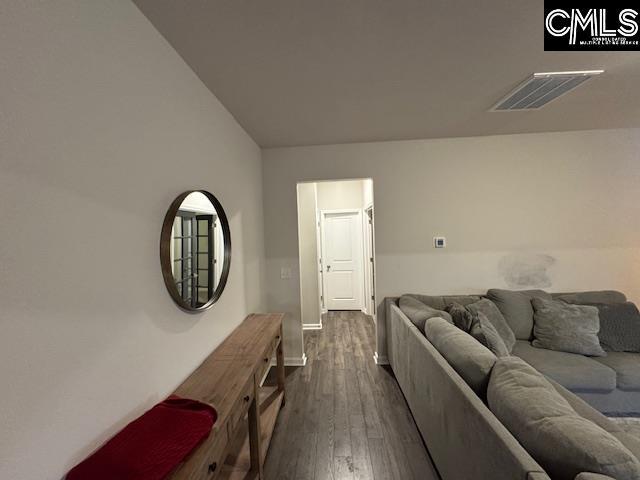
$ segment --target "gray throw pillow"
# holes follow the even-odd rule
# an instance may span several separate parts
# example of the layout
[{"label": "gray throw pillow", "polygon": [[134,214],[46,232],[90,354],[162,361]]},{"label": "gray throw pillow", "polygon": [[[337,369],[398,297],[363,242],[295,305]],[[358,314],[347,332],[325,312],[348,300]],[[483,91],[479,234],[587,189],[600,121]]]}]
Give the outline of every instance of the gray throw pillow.
[{"label": "gray throw pillow", "polygon": [[494,353],[497,357],[501,357],[510,355],[510,352],[494,325],[492,324],[484,313],[480,312],[476,313],[472,313],[472,323],[469,334]]},{"label": "gray throw pillow", "polygon": [[618,480],[636,480],[640,478],[640,461],[615,437],[594,423],[580,416],[554,388],[543,375],[518,357],[498,358],[492,370],[487,392],[488,404],[493,413],[554,480],[572,480],[581,472],[591,472],[610,476]]},{"label": "gray throw pillow", "polygon": [[468,334],[444,320],[439,318],[430,318],[425,325],[425,336],[452,367],[475,393],[484,401],[486,397],[486,391],[490,373],[496,360],[496,356]]},{"label": "gray throw pillow", "polygon": [[534,347],[579,354],[589,356],[606,356],[606,352],[601,347],[597,336],[600,326],[599,317],[597,308],[590,306],[571,305],[561,301],[549,300],[535,298],[531,301],[534,311],[534,339],[532,343]]},{"label": "gray throw pillow", "polygon": [[452,303],[446,307],[453,320],[453,325],[464,332],[469,334],[498,357],[502,356],[509,355],[510,351],[496,329],[484,313],[480,312],[474,313],[468,310],[469,305],[466,307],[456,303]]},{"label": "gray throw pillow", "polygon": [[509,325],[500,311],[492,301],[488,299],[483,299],[471,304],[466,305],[466,309],[472,313],[475,314],[483,313],[493,326],[502,339],[509,353],[511,352],[515,344],[516,340],[515,336]]},{"label": "gray throw pillow", "polygon": [[517,340],[530,340],[533,333],[533,310],[531,304],[531,298],[543,298],[552,299],[551,295],[543,290],[537,290],[515,291],[499,289],[490,289],[487,293],[487,298],[493,302],[498,308],[511,328]]},{"label": "gray throw pillow", "polygon": [[598,308],[599,313],[600,327],[598,334],[599,340],[601,345],[605,351],[620,352],[631,352],[640,353],[640,313],[636,305],[631,302],[624,303],[602,304],[603,303],[582,304]]},{"label": "gray throw pillow", "polygon": [[452,323],[457,327],[463,331],[467,333],[470,331],[473,321],[472,315],[463,305],[456,303],[452,303],[446,306],[446,312],[449,313],[452,319]]}]

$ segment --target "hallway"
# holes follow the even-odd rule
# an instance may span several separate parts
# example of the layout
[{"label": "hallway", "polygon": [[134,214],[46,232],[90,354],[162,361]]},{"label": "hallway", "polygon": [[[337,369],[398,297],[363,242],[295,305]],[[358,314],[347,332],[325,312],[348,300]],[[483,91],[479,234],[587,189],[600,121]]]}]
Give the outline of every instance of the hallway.
[{"label": "hallway", "polygon": [[280,414],[265,464],[265,479],[270,480],[349,480],[353,479],[398,480],[414,479],[429,480],[438,478],[432,465],[403,396],[389,368],[375,365],[373,361],[375,330],[372,318],[359,312],[331,312],[323,318],[324,329],[305,331],[305,349],[308,359],[306,367],[287,368],[287,402]]}]

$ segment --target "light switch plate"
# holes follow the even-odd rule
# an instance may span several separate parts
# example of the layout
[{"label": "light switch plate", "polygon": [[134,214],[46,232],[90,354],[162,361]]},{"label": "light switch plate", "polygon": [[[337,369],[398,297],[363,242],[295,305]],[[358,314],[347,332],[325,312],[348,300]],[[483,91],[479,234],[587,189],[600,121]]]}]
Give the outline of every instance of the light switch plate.
[{"label": "light switch plate", "polygon": [[438,236],[434,237],[433,238],[434,244],[434,248],[446,248],[446,237]]}]

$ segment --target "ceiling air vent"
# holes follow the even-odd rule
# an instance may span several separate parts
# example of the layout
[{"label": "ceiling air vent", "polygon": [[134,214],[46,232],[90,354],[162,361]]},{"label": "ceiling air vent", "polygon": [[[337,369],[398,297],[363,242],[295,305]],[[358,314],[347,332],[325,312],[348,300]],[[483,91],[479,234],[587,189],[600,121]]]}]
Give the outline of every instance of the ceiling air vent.
[{"label": "ceiling air vent", "polygon": [[593,77],[603,73],[603,70],[592,70],[590,71],[558,72],[535,73],[529,78],[496,104],[491,110],[492,111],[534,110],[540,108],[555,99],[574,89],[588,80]]}]

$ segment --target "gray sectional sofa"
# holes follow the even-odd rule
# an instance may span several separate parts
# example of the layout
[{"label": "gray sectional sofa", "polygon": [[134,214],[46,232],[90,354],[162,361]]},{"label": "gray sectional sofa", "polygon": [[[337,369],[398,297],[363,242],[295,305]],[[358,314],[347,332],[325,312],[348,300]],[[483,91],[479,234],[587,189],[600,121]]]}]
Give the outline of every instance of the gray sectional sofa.
[{"label": "gray sectional sofa", "polygon": [[[515,332],[517,341],[512,354],[521,358],[543,373],[583,399],[597,410],[610,416],[640,416],[640,353],[608,352],[607,357],[588,357],[575,354],[536,348],[532,346],[531,341],[533,334],[533,316],[525,316],[526,327]],[[552,299],[565,299],[582,303],[623,303],[628,300],[623,293],[614,291],[598,292],[557,293],[549,294]]]},{"label": "gray sectional sofa", "polygon": [[[489,381],[491,374],[478,358],[468,353],[469,345],[459,344],[464,358],[456,358],[455,350],[457,338],[448,338],[440,342],[438,338],[429,340],[399,308],[397,299],[386,299],[387,345],[390,364],[441,476],[445,480],[486,479],[515,479],[540,480],[552,478],[498,418],[492,411],[482,393],[482,374]],[[549,378],[557,392],[582,416],[620,439],[636,458],[640,460],[640,438],[622,439],[620,428],[599,412],[620,415],[637,415],[640,411],[640,354],[610,352],[606,357],[596,358],[532,347],[533,313],[515,307],[512,311],[500,305],[505,318],[516,335],[516,342],[512,353]],[[414,295],[417,299],[437,310],[443,310],[448,303],[455,302],[466,306],[479,300],[484,296],[432,296]],[[625,296],[618,292],[585,292],[578,294],[552,294],[554,298],[580,295],[579,300],[588,303],[625,302]],[[476,373],[463,379],[451,364],[459,361],[468,363],[461,368],[476,368]],[[580,480],[610,478],[585,472],[574,478]],[[521,409],[528,409],[525,401]]]}]

